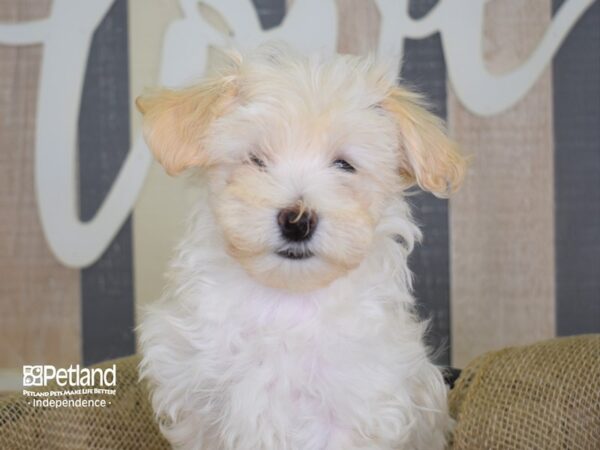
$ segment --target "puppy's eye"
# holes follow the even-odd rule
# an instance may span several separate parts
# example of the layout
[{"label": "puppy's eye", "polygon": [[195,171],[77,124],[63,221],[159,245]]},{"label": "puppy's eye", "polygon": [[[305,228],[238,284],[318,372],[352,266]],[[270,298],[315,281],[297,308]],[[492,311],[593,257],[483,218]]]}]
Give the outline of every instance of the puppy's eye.
[{"label": "puppy's eye", "polygon": [[356,169],[349,163],[345,160],[341,159],[336,159],[332,164],[335,168],[348,172],[352,173],[356,171]]},{"label": "puppy's eye", "polygon": [[254,154],[250,154],[249,159],[251,163],[260,168],[265,168],[266,166],[265,162]]}]

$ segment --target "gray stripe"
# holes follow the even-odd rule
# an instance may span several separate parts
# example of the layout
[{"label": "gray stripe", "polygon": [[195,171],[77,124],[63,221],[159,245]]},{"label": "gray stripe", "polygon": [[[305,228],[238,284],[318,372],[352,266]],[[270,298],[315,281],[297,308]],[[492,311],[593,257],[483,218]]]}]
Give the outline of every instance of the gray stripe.
[{"label": "gray stripe", "polygon": [[[420,193],[410,198],[415,216],[421,226],[424,236],[422,244],[416,248],[410,258],[410,266],[415,275],[415,293],[422,316],[431,319],[431,331],[428,342],[437,353],[436,361],[440,364],[450,364],[450,320],[449,303],[450,299],[449,260],[448,205],[447,201],[438,199],[429,194]],[[406,40],[404,51],[404,62],[402,72],[402,80],[426,95],[435,112],[441,117],[445,119],[447,115],[446,69],[439,34],[425,39],[416,41]],[[417,1],[413,0],[410,4],[410,12],[413,17],[421,17],[427,13],[432,6],[436,4],[436,0]]]},{"label": "gray stripe", "polygon": [[[555,150],[556,254],[556,322],[558,335],[567,335],[600,331],[600,6],[597,1],[586,13],[565,41],[554,60],[553,71]],[[553,5],[555,11],[564,1],[554,0]]]},{"label": "gray stripe", "polygon": [[[88,220],[93,217],[109,189],[127,153],[130,143],[127,20],[127,0],[116,0],[95,33],[90,52],[84,86],[79,123],[79,153],[80,213],[82,220]],[[82,331],[83,362],[89,364],[116,357],[132,354],[136,349],[133,331],[134,315],[131,219],[128,219],[106,251],[96,263],[81,271]]]},{"label": "gray stripe", "polygon": [[263,29],[269,29],[278,26],[282,21],[285,15],[286,9],[286,4],[285,0],[253,0],[253,3],[256,9],[261,25]]}]

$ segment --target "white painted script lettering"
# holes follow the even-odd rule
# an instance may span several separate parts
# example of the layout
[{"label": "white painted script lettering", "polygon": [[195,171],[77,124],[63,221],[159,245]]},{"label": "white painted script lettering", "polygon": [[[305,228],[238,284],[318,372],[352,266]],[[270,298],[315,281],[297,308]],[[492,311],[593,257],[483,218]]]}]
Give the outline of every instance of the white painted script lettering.
[{"label": "white painted script lettering", "polygon": [[[78,115],[88,54],[93,34],[112,4],[112,0],[54,0],[49,18],[37,21],[0,25],[0,45],[25,45],[41,43],[44,47],[38,99],[35,151],[35,185],[39,212],[46,239],[57,258],[66,266],[85,267],[97,260],[110,243],[132,209],[151,163],[151,157],[140,135],[136,138],[108,194],[92,220],[83,223],[78,217],[77,150],[76,143]],[[404,38],[420,39],[440,31],[450,81],[459,98],[466,108],[478,115],[490,116],[508,109],[524,96],[539,77],[571,29],[594,0],[567,0],[558,11],[531,57],[516,69],[501,75],[493,75],[486,69],[482,49],[483,9],[487,0],[441,0],[423,19],[413,20],[408,13],[408,0],[375,0],[382,18],[378,49],[379,57],[394,59],[399,70]],[[160,82],[169,86],[180,86],[204,73],[209,46],[251,48],[268,39],[281,39],[306,52],[334,52],[337,40],[337,12],[334,0],[297,0],[279,27],[262,31],[251,0],[203,0],[204,5],[219,14],[231,32],[222,34],[201,15],[197,0],[179,0],[184,18],[172,23],[166,33],[163,48]]]}]

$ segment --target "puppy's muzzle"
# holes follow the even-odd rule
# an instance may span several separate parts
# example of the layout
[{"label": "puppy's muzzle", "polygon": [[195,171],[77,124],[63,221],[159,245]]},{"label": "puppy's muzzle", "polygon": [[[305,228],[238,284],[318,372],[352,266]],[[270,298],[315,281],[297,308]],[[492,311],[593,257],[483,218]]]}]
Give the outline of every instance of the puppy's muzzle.
[{"label": "puppy's muzzle", "polygon": [[278,224],[283,238],[290,242],[300,242],[309,240],[312,236],[317,226],[318,220],[317,214],[311,211],[297,208],[288,208],[280,211],[277,217]]}]

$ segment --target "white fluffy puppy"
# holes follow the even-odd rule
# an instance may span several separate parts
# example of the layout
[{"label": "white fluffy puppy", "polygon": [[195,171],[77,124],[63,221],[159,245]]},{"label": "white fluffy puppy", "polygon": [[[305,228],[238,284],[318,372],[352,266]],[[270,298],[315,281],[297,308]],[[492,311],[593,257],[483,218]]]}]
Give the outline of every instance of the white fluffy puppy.
[{"label": "white fluffy puppy", "polygon": [[441,373],[430,361],[423,340],[425,326],[415,317],[407,257],[420,235],[402,194],[413,184],[442,197],[459,185],[465,165],[437,119],[424,109],[418,96],[396,85],[386,69],[367,59],[340,55],[329,60],[304,58],[281,46],[265,46],[247,58],[231,55],[218,73],[185,90],[160,90],[137,100],[144,117],[145,139],[160,163],[173,175],[190,168],[205,173],[206,197],[198,200],[186,234],[177,249],[163,298],[147,311],[140,327],[141,376],[150,383],[153,406],[164,434],[175,448],[196,449],[340,450],[361,449],[443,449],[448,425],[445,387]]}]

